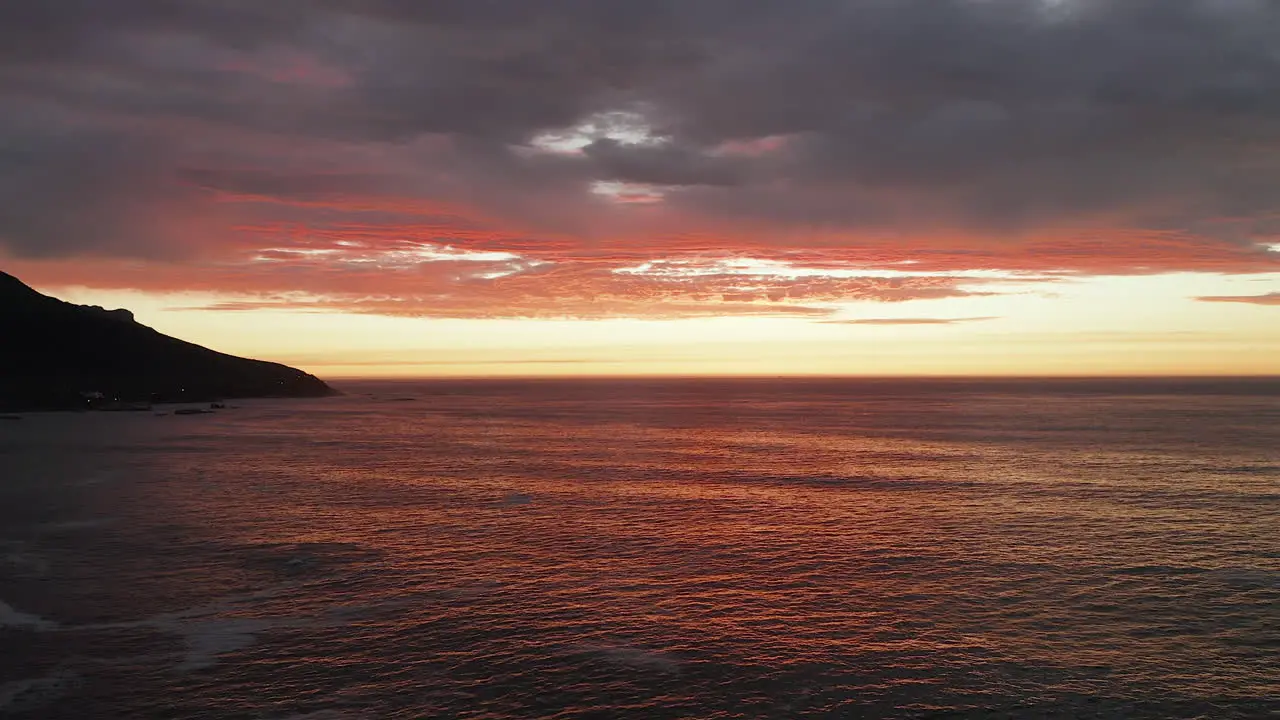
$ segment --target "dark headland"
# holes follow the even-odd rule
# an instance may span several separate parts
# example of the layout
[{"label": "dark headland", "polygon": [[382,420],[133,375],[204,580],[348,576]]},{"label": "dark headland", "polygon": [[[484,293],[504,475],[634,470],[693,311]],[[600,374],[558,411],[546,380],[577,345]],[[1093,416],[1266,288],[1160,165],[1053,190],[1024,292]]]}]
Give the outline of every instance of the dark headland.
[{"label": "dark headland", "polygon": [[336,394],[326,383],[308,373],[281,364],[236,357],[171,337],[135,321],[131,312],[76,305],[41,294],[10,275],[0,271],[0,412],[79,409],[102,403],[208,402],[222,399],[268,397],[319,397]]}]

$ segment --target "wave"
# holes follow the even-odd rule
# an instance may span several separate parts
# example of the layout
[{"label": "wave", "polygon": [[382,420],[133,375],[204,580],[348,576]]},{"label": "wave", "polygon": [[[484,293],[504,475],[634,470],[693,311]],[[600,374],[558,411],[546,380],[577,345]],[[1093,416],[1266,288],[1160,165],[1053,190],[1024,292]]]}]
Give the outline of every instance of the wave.
[{"label": "wave", "polygon": [[24,714],[33,712],[53,704],[65,696],[80,683],[80,675],[69,671],[61,671],[51,675],[38,678],[13,681],[0,685],[0,713],[9,714]]},{"label": "wave", "polygon": [[4,601],[0,601],[0,628],[22,628],[40,631],[54,630],[58,628],[58,623],[43,618],[36,615],[18,611]]},{"label": "wave", "polygon": [[573,652],[590,654],[611,663],[644,670],[652,670],[664,673],[673,673],[679,670],[681,663],[680,658],[671,653],[641,647],[617,645],[578,644],[570,647]]}]

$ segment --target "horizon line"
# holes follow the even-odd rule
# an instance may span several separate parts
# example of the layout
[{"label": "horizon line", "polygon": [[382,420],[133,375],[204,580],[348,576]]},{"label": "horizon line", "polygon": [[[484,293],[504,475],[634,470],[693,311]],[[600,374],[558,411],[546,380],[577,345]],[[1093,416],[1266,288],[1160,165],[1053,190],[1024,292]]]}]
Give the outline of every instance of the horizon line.
[{"label": "horizon line", "polygon": [[561,381],[590,380],[741,380],[748,379],[769,380],[884,380],[907,381],[952,380],[1039,380],[1084,381],[1088,380],[1149,381],[1280,381],[1280,374],[1247,374],[1225,375],[1214,374],[1088,375],[948,375],[940,374],[918,375],[896,375],[795,373],[797,374],[627,374],[615,375],[601,374],[579,375],[333,375],[322,378],[331,381],[408,381],[540,380]]}]

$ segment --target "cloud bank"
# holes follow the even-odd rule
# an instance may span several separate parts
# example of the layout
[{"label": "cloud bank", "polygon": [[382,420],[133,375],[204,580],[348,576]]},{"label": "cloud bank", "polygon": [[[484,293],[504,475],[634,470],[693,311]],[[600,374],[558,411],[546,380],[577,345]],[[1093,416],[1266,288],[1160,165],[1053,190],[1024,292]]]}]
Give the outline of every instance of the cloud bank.
[{"label": "cloud bank", "polygon": [[[1053,275],[1195,271],[1243,273],[1280,270],[1280,151],[1279,5],[1265,0],[706,0],[443,0],[427,3],[404,0],[112,0],[9,0],[0,14],[0,249],[12,262],[67,282],[101,283],[102,268],[151,267],[134,287],[172,286],[315,296],[303,302],[384,312],[454,316],[586,316],[820,312],[823,304],[852,299],[898,300],[972,293],[974,271]],[[778,263],[767,273],[620,273],[638,264],[675,260],[714,269],[735,258]]]}]

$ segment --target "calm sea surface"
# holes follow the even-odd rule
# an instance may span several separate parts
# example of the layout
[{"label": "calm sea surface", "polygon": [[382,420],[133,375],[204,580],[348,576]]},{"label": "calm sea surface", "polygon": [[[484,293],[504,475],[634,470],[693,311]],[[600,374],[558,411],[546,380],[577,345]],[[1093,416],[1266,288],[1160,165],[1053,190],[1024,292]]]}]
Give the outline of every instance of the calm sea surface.
[{"label": "calm sea surface", "polygon": [[0,422],[0,715],[49,719],[138,718],[878,718],[1262,718],[1280,715],[1280,382],[598,381],[339,383],[347,397],[301,401],[246,401],[213,415],[47,414]]}]

